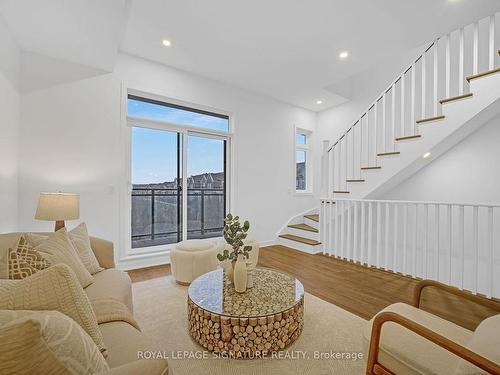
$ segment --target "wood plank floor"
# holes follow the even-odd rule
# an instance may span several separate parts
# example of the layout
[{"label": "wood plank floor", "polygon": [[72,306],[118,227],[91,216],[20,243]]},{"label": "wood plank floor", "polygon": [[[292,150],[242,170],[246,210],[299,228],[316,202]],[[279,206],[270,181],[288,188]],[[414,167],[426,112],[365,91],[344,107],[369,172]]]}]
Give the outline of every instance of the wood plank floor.
[{"label": "wood plank floor", "polygon": [[[377,269],[364,267],[353,263],[322,255],[311,255],[282,246],[277,245],[261,248],[259,256],[259,265],[282,270],[295,276],[302,282],[307,292],[366,319],[372,318],[376,313],[392,303],[401,302],[411,303],[413,289],[417,281],[413,279]],[[431,291],[424,294],[423,308],[455,322],[467,328],[472,329],[484,318],[493,315],[492,311],[481,309],[474,305],[457,300],[451,297]],[[170,274],[170,265],[163,265],[128,272],[133,282],[137,282],[164,276]]]}]

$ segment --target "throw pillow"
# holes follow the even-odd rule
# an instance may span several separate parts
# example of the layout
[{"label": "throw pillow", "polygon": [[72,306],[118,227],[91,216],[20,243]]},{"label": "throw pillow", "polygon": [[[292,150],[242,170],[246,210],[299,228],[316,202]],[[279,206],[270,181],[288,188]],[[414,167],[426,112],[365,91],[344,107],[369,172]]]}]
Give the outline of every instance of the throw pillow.
[{"label": "throw pillow", "polygon": [[88,233],[87,228],[85,223],[81,223],[76,227],[68,232],[68,234],[83,264],[90,274],[94,274],[103,270],[104,268],[101,267],[98,262],[91,247],[90,239]]},{"label": "throw pillow", "polygon": [[64,264],[57,264],[21,280],[0,280],[0,309],[9,310],[56,310],[70,317],[85,330],[104,354],[106,350],[101,332],[98,326],[97,320],[87,295],[82,288],[71,268]]},{"label": "throw pillow", "polygon": [[24,236],[21,236],[15,249],[9,249],[8,265],[9,273],[9,279],[22,279],[48,267],[50,264],[41,254],[34,250],[32,246],[25,240]]},{"label": "throw pillow", "polygon": [[85,288],[93,282],[93,277],[87,270],[81,261],[69,237],[65,228],[63,228],[51,235],[44,241],[34,248],[38,252],[52,264],[62,263],[68,265],[75,273],[82,287]]},{"label": "throw pillow", "polygon": [[0,373],[31,374],[94,374],[104,371],[108,371],[109,367],[96,345],[84,330],[70,318],[60,312],[52,311],[0,310]]}]

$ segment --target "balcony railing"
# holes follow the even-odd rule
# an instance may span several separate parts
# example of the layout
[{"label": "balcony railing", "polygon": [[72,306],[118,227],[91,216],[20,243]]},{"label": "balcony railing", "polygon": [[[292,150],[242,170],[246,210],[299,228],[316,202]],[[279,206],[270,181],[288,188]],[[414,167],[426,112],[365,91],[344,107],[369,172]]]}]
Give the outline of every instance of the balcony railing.
[{"label": "balcony railing", "polygon": [[[131,194],[132,202],[132,247],[134,248],[174,243],[182,240],[182,188],[158,188],[134,187]],[[217,237],[222,235],[225,212],[225,190],[221,188],[187,188],[187,238],[204,238]]]}]

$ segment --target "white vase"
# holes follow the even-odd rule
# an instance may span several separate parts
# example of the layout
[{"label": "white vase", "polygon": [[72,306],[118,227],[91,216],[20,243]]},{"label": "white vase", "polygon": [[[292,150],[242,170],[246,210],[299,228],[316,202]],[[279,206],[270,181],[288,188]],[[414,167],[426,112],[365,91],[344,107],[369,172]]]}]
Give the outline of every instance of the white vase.
[{"label": "white vase", "polygon": [[234,272],[233,277],[234,281],[234,285],[236,292],[241,293],[245,293],[247,286],[247,271],[246,260],[243,255],[239,255],[234,268]]}]

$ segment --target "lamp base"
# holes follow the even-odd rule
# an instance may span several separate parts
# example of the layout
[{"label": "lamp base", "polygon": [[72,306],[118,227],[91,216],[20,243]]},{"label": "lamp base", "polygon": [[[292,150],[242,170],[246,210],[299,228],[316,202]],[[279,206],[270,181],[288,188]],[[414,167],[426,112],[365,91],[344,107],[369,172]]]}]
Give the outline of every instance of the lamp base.
[{"label": "lamp base", "polygon": [[59,220],[55,222],[55,232],[56,232],[62,228],[66,227],[65,226],[65,221],[63,220]]}]

